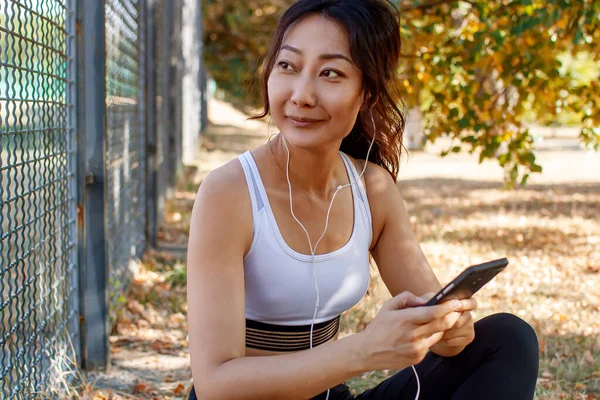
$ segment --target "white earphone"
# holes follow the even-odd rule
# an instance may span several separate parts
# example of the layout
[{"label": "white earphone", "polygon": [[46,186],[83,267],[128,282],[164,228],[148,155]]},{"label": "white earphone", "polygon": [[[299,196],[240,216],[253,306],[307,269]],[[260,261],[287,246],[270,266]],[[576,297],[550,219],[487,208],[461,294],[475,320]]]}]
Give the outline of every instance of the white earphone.
[{"label": "white earphone", "polygon": [[[319,289],[317,279],[315,257],[317,247],[327,231],[329,218],[331,209],[336,196],[339,191],[356,183],[365,173],[368,163],[370,153],[375,140],[376,132],[376,127],[372,111],[371,110],[370,115],[373,127],[373,136],[365,158],[365,163],[361,173],[356,180],[344,185],[339,185],[333,195],[327,211],[324,231],[313,247],[308,231],[296,216],[293,210],[293,199],[292,188],[289,175],[290,152],[284,136],[280,133],[287,154],[286,171],[286,177],[289,191],[290,209],[292,215],[294,219],[300,226],[306,234],[312,257],[312,265],[314,281],[317,295],[310,332],[310,340],[309,345],[311,350],[313,347],[313,332],[314,324],[320,301]],[[420,384],[418,375],[414,366],[412,366],[414,372],[417,380],[417,392],[415,400],[418,400],[420,392]],[[330,389],[327,390],[326,400],[329,400]]]}]

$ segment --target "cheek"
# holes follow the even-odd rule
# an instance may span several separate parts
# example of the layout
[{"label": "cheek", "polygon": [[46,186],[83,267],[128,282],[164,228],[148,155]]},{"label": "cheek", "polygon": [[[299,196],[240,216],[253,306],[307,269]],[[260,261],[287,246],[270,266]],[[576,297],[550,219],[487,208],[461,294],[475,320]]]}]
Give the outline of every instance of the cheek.
[{"label": "cheek", "polygon": [[289,94],[287,93],[286,86],[276,75],[271,75],[267,83],[267,91],[270,105],[273,111],[277,112],[276,111],[282,107],[282,103],[285,103],[286,99],[289,98]]},{"label": "cheek", "polygon": [[352,128],[356,119],[358,113],[362,104],[362,98],[359,91],[355,90],[349,90],[345,89],[338,92],[332,91],[325,93],[324,96],[326,97],[332,119],[335,119],[337,123],[342,124],[346,127]]}]

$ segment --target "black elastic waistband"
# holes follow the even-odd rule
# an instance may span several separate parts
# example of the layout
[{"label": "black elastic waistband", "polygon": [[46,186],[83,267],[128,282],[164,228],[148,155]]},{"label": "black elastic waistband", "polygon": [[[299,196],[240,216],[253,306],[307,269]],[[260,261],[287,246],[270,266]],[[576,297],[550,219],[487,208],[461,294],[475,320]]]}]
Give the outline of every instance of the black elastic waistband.
[{"label": "black elastic waistband", "polygon": [[[310,348],[310,331],[311,325],[292,326],[271,324],[248,319],[246,319],[246,347],[265,350],[285,352],[286,351],[298,351]],[[336,335],[339,330],[339,325],[340,315],[330,320],[316,324],[314,324],[313,330],[313,348],[328,341]]]}]

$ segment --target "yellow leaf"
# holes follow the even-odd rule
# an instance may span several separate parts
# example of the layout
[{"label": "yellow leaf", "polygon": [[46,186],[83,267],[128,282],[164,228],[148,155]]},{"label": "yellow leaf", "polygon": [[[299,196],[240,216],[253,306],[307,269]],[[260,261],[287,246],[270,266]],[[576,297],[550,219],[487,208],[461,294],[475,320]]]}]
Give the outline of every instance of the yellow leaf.
[{"label": "yellow leaf", "polygon": [[525,38],[525,41],[528,46],[533,47],[536,43],[535,39],[533,37],[529,36]]}]

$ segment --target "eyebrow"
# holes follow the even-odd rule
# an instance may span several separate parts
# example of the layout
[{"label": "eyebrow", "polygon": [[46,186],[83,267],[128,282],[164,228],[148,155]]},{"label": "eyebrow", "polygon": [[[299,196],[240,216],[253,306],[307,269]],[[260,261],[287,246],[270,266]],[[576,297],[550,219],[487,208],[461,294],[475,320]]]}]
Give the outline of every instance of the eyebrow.
[{"label": "eyebrow", "polygon": [[[323,54],[319,56],[320,60],[341,59],[345,60],[352,64],[354,64],[354,62],[343,54],[335,53],[331,53],[333,54]],[[288,50],[298,54],[302,54],[302,51],[296,48],[289,45],[283,45],[280,50]]]}]

